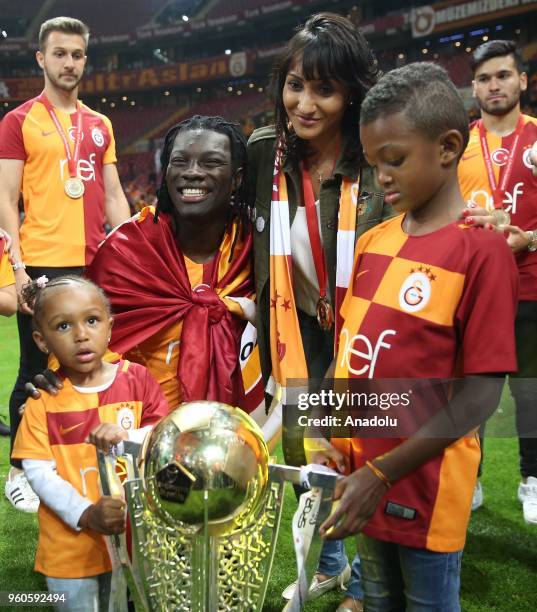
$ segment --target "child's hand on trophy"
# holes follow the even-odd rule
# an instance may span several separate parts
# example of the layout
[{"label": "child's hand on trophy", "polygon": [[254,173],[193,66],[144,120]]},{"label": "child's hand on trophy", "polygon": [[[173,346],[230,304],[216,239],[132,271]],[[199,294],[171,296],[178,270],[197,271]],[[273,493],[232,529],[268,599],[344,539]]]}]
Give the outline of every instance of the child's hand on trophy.
[{"label": "child's hand on trophy", "polygon": [[125,502],[121,499],[106,496],[102,496],[97,503],[90,506],[84,511],[79,520],[79,527],[92,530],[105,535],[111,535],[123,533],[125,530]]},{"label": "child's hand on trophy", "polygon": [[339,504],[335,505],[335,509],[325,522],[320,526],[320,533],[323,538],[329,540],[338,540],[357,533],[362,530],[365,525],[374,513],[382,497],[386,491],[386,484],[369,468],[364,466],[338,482],[335,489],[334,501],[339,500]]},{"label": "child's hand on trophy", "polygon": [[91,431],[85,442],[95,445],[100,450],[108,454],[111,446],[118,444],[123,440],[128,440],[128,432],[117,425],[112,423],[102,423]]}]

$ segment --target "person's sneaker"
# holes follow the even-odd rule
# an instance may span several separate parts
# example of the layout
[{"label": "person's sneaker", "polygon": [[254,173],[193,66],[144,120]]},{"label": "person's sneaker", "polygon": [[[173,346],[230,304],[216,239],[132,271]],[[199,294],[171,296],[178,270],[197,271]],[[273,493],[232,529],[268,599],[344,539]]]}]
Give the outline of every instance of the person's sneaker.
[{"label": "person's sneaker", "polygon": [[18,472],[14,475],[9,474],[5,486],[5,494],[7,498],[14,507],[19,510],[30,513],[36,513],[39,506],[39,499],[28,482],[23,472]]},{"label": "person's sneaker", "polygon": [[[346,584],[349,580],[351,576],[351,568],[349,564],[347,564],[343,571],[338,575],[329,578],[321,582],[318,579],[316,574],[314,577],[308,593],[308,601],[318,598],[326,592],[334,589],[338,587],[343,590]],[[282,597],[287,600],[291,600],[294,594],[298,581],[295,581],[284,589],[282,593]]]},{"label": "person's sneaker", "polygon": [[520,482],[518,490],[518,497],[523,506],[523,513],[524,519],[527,524],[533,524],[537,525],[537,478],[532,476],[531,476],[526,479],[526,483]]},{"label": "person's sneaker", "polygon": [[483,505],[484,496],[483,495],[483,489],[480,480],[478,479],[475,486],[472,499],[472,503],[471,510],[474,511]]}]

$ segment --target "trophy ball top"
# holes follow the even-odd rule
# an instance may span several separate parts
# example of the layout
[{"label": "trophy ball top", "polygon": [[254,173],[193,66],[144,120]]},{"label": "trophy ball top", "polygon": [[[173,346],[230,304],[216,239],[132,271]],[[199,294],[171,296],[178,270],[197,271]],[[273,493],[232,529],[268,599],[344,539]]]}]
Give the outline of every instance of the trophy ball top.
[{"label": "trophy ball top", "polygon": [[253,521],[267,491],[269,454],[262,432],[253,419],[238,408],[214,401],[195,401],[182,404],[157,424],[144,445],[142,472],[145,493],[151,510],[167,523],[188,533],[195,533],[203,528],[206,520],[211,535],[223,535],[247,524],[249,519]]}]

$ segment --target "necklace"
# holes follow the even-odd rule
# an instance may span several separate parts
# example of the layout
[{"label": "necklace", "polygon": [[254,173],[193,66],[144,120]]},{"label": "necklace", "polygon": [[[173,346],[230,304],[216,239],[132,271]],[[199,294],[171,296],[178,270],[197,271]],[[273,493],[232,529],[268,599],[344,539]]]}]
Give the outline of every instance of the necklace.
[{"label": "necklace", "polygon": [[339,155],[339,145],[335,152],[333,159],[324,160],[324,161],[318,164],[312,164],[310,168],[310,173],[317,175],[319,184],[320,185],[324,180],[329,178],[333,175],[335,168]]}]

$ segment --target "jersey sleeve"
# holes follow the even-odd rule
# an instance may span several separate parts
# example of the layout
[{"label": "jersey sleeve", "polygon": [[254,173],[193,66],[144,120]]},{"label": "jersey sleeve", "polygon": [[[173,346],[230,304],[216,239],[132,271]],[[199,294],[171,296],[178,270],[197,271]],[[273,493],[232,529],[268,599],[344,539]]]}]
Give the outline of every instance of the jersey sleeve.
[{"label": "jersey sleeve", "polygon": [[512,372],[517,370],[514,324],[518,300],[518,272],[513,254],[502,236],[477,229],[472,229],[468,232],[482,232],[480,239],[471,254],[463,295],[456,314],[456,324],[461,336],[463,367],[463,375]]},{"label": "jersey sleeve", "polygon": [[16,459],[34,459],[53,460],[54,458],[50,445],[46,417],[46,413],[44,403],[42,398],[35,400],[31,399],[27,399],[22,420],[19,426],[12,454],[12,457]]},{"label": "jersey sleeve", "polygon": [[109,132],[110,137],[110,141],[108,146],[104,154],[103,159],[103,164],[117,163],[116,149],[115,140],[112,125],[110,121],[107,117],[104,117],[104,121],[105,125]]},{"label": "jersey sleeve", "polygon": [[169,406],[159,385],[148,370],[142,366],[138,366],[144,373],[144,383],[143,403],[140,426],[143,427],[156,424],[160,419],[169,414]]},{"label": "jersey sleeve", "polygon": [[0,288],[6,287],[15,284],[15,279],[11,264],[10,265],[8,254],[4,250],[4,241],[0,238]]},{"label": "jersey sleeve", "polygon": [[0,123],[0,159],[13,159],[26,161],[27,155],[24,145],[22,130],[22,124],[23,118],[19,112],[11,112],[6,115]]}]

